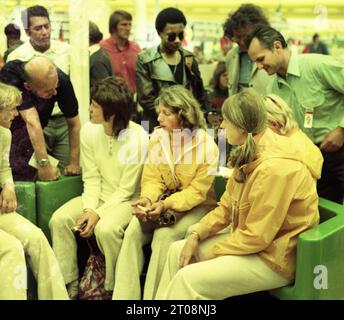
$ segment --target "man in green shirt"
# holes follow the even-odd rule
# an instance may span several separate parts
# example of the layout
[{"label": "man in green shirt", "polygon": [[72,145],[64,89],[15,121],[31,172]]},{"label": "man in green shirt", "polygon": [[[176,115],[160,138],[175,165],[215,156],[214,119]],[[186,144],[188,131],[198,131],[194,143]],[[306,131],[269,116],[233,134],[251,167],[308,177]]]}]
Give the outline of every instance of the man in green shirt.
[{"label": "man in green shirt", "polygon": [[263,69],[270,75],[278,75],[267,89],[268,93],[275,93],[284,99],[293,110],[296,119],[300,127],[321,150],[324,158],[322,177],[318,182],[318,195],[342,204],[344,192],[344,65],[329,56],[316,54],[300,55],[293,55],[287,47],[286,41],[278,31],[268,26],[259,26],[248,35],[245,40],[250,58],[256,63],[259,69]]}]

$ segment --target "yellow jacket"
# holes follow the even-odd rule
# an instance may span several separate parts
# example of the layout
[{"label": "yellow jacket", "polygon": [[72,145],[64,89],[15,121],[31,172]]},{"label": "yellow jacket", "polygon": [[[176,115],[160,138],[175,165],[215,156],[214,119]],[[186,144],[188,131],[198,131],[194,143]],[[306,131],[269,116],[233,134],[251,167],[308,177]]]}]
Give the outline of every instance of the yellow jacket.
[{"label": "yellow jacket", "polygon": [[[202,239],[209,237],[231,224],[233,232],[223,240],[216,243],[207,253],[207,259],[225,255],[239,255],[258,254],[263,261],[276,272],[290,280],[294,278],[297,237],[303,231],[319,223],[318,200],[316,189],[314,166],[310,170],[310,158],[306,158],[301,154],[298,146],[291,143],[290,138],[277,135],[268,128],[258,141],[259,155],[257,160],[242,167],[248,176],[244,183],[237,183],[234,179],[234,174],[229,179],[224,193],[217,208],[208,213],[199,223],[195,229]],[[316,177],[320,175],[321,167],[317,167]]]},{"label": "yellow jacket", "polygon": [[323,162],[323,158],[322,154],[320,150],[308,137],[302,130],[298,129],[294,129],[293,132],[287,134],[290,140],[290,143],[299,149],[300,155],[302,157],[302,161],[307,164],[307,166],[311,172],[312,175],[317,179],[321,179],[321,173]]},{"label": "yellow jacket", "polygon": [[163,201],[166,209],[170,208],[176,211],[182,212],[187,211],[203,203],[212,203],[216,204],[213,185],[214,179],[214,174],[217,168],[219,151],[212,137],[206,133],[203,129],[198,129],[192,132],[188,130],[184,130],[179,134],[174,133],[172,138],[163,128],[158,128],[153,132],[148,149],[148,158],[144,166],[141,185],[141,196],[150,199],[152,203],[156,202],[159,198],[166,190],[177,190]]}]

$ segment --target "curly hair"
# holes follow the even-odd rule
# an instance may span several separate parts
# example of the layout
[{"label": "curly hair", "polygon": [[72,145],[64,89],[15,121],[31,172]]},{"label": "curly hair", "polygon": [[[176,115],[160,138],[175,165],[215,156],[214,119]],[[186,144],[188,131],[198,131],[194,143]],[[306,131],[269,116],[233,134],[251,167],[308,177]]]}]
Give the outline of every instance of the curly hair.
[{"label": "curly hair", "polygon": [[155,101],[156,108],[160,104],[169,109],[172,113],[177,114],[180,124],[181,128],[187,128],[191,130],[199,128],[206,129],[206,122],[202,111],[198,102],[194,97],[190,91],[181,85],[174,85],[162,89],[158,97]]},{"label": "curly hair", "polygon": [[178,23],[182,23],[185,27],[187,23],[187,21],[183,13],[183,12],[176,8],[170,7],[166,8],[159,12],[159,13],[156,18],[155,25],[156,31],[157,29],[158,34],[161,33],[164,29],[167,23],[175,24]]},{"label": "curly hair", "polygon": [[104,118],[107,122],[111,116],[115,115],[112,128],[113,128],[113,133],[116,138],[119,135],[120,131],[127,128],[135,105],[134,101],[133,94],[129,87],[123,78],[119,77],[108,77],[97,82],[92,86],[91,91],[91,99],[100,105],[102,109]]},{"label": "curly hair", "polygon": [[251,26],[260,24],[261,25],[270,25],[267,18],[260,7],[252,4],[243,4],[233,13],[229,13],[228,17],[223,26],[224,34],[226,36],[230,39],[233,39],[234,34],[233,33],[237,30],[244,28],[247,26]]}]

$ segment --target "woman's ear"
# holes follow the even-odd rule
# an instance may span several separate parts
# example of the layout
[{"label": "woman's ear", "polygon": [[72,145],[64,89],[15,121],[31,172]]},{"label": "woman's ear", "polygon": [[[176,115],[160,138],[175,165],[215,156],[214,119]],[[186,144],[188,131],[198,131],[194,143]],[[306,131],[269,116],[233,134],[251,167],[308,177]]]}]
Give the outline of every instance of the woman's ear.
[{"label": "woman's ear", "polygon": [[275,132],[279,134],[280,134],[280,130],[282,126],[281,125],[278,121],[272,120],[273,121],[269,121],[269,127]]}]

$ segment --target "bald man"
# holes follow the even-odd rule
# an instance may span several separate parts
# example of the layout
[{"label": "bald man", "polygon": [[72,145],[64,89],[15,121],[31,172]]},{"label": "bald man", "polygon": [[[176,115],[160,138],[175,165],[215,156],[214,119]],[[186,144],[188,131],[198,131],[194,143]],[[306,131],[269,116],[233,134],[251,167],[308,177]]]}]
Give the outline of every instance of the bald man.
[{"label": "bald man", "polygon": [[[0,81],[16,86],[22,92],[23,102],[18,108],[20,116],[14,120],[11,128],[12,134],[12,141],[10,159],[13,175],[15,181],[34,181],[38,174],[38,179],[44,181],[57,179],[60,175],[60,170],[49,161],[43,130],[47,124],[56,101],[67,122],[70,148],[70,161],[68,166],[64,170],[64,175],[74,175],[80,173],[79,158],[79,143],[80,121],[78,113],[78,103],[72,85],[68,76],[54,65],[52,61],[45,57],[41,56],[35,56],[27,62],[16,60],[7,63],[0,73]],[[37,172],[32,166],[27,165],[33,153],[34,153],[38,166]]]}]

